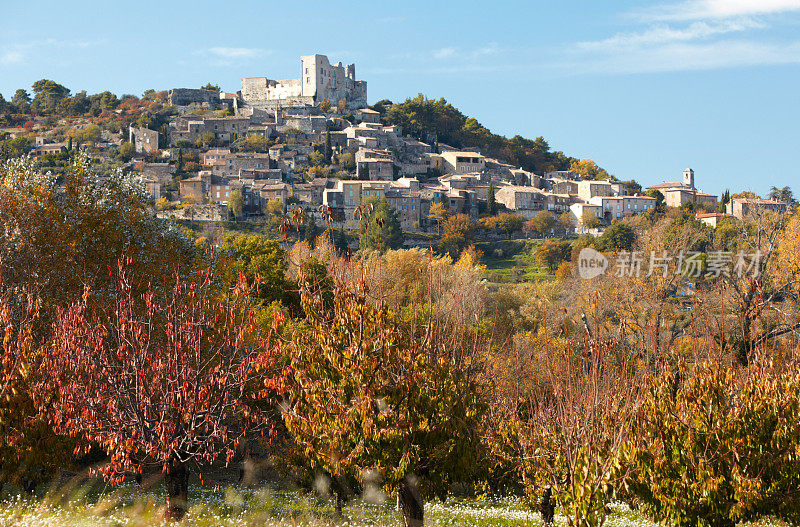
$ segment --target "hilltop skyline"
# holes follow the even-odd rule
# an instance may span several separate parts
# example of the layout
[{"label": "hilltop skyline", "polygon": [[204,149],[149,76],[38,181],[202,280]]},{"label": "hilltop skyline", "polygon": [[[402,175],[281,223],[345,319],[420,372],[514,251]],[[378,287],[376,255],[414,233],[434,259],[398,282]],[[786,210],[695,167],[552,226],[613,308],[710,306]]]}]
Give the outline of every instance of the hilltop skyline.
[{"label": "hilltop skyline", "polygon": [[[41,78],[51,78],[71,89],[141,94],[147,88],[197,87],[211,80],[227,91],[238,91],[240,77],[263,76],[280,79],[298,76],[300,54],[319,53],[357,66],[356,76],[369,82],[369,103],[386,98],[398,102],[421,93],[430,98],[443,97],[498,134],[546,137],[552,148],[576,157],[589,157],[621,179],[635,179],[644,185],[677,180],[688,165],[696,171],[698,187],[708,192],[751,190],[764,195],[771,186],[792,186],[798,110],[796,94],[800,45],[796,30],[800,17],[800,1],[786,0],[720,2],[705,1],[602,4],[574,1],[559,4],[499,2],[478,18],[473,9],[409,2],[399,5],[378,1],[369,11],[337,5],[290,8],[269,2],[244,1],[235,12],[221,13],[214,3],[139,4],[140,8],[86,2],[84,10],[53,2],[43,2],[34,19],[23,5],[4,6],[7,15],[0,25],[0,92],[7,98]],[[93,15],[102,9],[103,23],[97,24]]]}]

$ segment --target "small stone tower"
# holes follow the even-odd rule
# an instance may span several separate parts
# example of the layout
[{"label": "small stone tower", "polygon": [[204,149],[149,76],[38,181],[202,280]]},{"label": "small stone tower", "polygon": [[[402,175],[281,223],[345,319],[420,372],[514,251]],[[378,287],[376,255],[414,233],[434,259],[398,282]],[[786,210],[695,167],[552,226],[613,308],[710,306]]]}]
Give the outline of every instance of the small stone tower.
[{"label": "small stone tower", "polygon": [[694,172],[691,168],[687,168],[683,173],[683,184],[694,190],[695,187],[694,176]]}]

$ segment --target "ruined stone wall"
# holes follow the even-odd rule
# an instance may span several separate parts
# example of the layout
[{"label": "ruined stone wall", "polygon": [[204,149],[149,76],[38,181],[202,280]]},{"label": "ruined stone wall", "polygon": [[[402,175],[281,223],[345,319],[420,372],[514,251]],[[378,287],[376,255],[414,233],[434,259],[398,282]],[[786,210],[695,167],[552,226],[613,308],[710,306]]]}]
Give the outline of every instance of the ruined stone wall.
[{"label": "ruined stone wall", "polygon": [[169,100],[171,105],[185,106],[191,104],[208,104],[211,106],[218,106],[220,103],[220,96],[219,92],[210,90],[183,88],[174,88],[169,91]]}]

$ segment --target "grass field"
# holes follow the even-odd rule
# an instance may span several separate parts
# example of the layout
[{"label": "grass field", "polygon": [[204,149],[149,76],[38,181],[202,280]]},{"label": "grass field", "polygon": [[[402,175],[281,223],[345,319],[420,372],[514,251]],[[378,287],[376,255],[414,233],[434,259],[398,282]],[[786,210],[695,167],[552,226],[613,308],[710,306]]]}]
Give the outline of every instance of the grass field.
[{"label": "grass field", "polygon": [[529,240],[524,238],[519,240],[505,240],[477,243],[475,247],[483,253],[483,263],[486,267],[485,277],[487,281],[497,283],[515,283],[523,281],[529,281],[554,279],[536,259],[536,253],[544,240],[540,239]]},{"label": "grass field", "polygon": [[[391,501],[376,493],[371,503],[360,500],[347,504],[342,518],[335,519],[330,500],[321,500],[310,494],[265,489],[203,488],[192,486],[190,494],[190,510],[182,526],[268,526],[319,527],[323,526],[374,527],[396,527],[402,523]],[[0,503],[0,525],[33,527],[100,526],[140,526],[161,524],[163,497],[158,486],[144,492],[131,484],[113,490],[94,487],[86,487],[65,492],[51,492],[43,498],[25,498],[7,494]],[[426,504],[426,525],[439,525],[472,527],[541,526],[538,515],[526,508],[518,500],[467,501],[451,500],[444,503],[434,502]],[[614,506],[607,522],[609,526],[649,526],[654,524],[643,520],[624,506]],[[565,518],[557,517],[556,525],[566,525]]]}]

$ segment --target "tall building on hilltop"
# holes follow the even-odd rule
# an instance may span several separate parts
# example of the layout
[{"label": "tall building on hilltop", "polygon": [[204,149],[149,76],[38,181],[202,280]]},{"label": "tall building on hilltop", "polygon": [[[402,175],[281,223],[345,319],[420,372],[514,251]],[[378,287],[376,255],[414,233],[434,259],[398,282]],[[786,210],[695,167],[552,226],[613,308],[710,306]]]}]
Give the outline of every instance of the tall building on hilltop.
[{"label": "tall building on hilltop", "polygon": [[317,105],[326,99],[335,106],[343,99],[351,110],[367,106],[367,82],[356,80],[355,64],[344,67],[341,62],[331,65],[326,55],[313,54],[300,57],[300,78],[284,80],[272,80],[264,77],[246,78],[241,79],[241,98],[250,105],[264,107],[308,105]]}]

